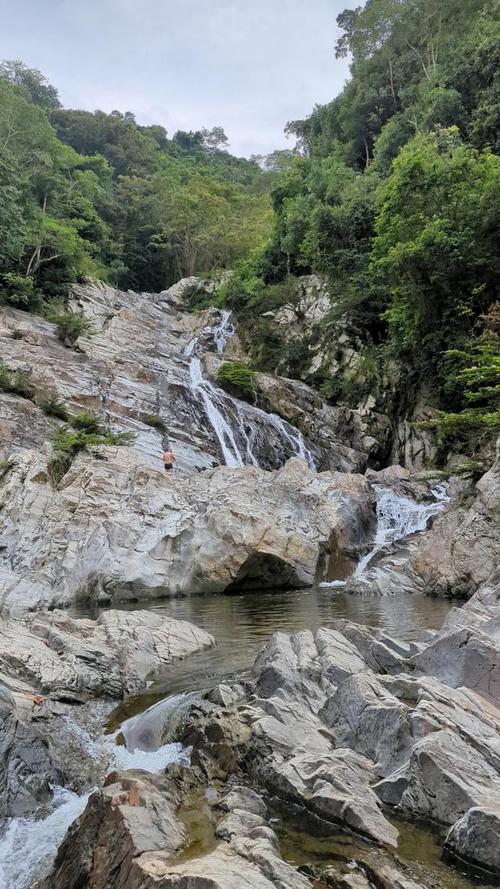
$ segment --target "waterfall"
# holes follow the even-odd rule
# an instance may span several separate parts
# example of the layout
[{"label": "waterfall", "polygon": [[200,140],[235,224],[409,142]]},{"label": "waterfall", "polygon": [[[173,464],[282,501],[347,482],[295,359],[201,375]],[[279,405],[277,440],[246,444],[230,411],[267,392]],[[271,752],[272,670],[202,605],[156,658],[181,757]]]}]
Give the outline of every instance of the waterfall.
[{"label": "waterfall", "polygon": [[230,320],[231,313],[227,310],[223,310],[221,314],[221,319],[219,323],[213,330],[213,338],[218,354],[222,354],[229,338],[234,335],[235,331],[234,326]]},{"label": "waterfall", "polygon": [[416,532],[425,530],[429,518],[442,510],[447,500],[443,486],[439,485],[431,490],[436,501],[427,504],[419,503],[408,497],[396,494],[393,489],[380,486],[375,488],[377,500],[376,506],[377,516],[377,528],[373,548],[360,560],[354,573],[354,577],[360,577],[378,552],[388,545],[402,540]]},{"label": "waterfall", "polygon": [[210,381],[203,378],[200,359],[194,355],[190,361],[190,376],[191,390],[194,395],[199,395],[203,402],[205,412],[220,445],[226,466],[234,467],[242,467],[244,463],[236,442],[231,428],[226,418],[216,403],[218,396],[221,391],[214,387]]},{"label": "waterfall", "polygon": [[144,711],[124,721],[121,725],[119,730],[125,741],[126,751],[131,756],[137,756],[139,750],[145,751],[144,757],[153,756],[155,751],[163,750],[167,741],[176,733],[183,718],[192,701],[199,696],[199,692],[179,692],[161,700]]},{"label": "waterfall", "polygon": [[[264,427],[267,437],[271,432],[273,438],[278,440],[284,453],[289,453],[306,461],[311,469],[316,469],[315,461],[311,451],[307,448],[301,432],[276,414],[266,412],[261,409],[232,397],[203,377],[201,360],[198,354],[200,347],[200,338],[194,337],[183,350],[183,356],[190,359],[189,366],[190,388],[194,396],[202,401],[205,413],[220,446],[225,465],[233,467],[241,467],[248,463],[255,466],[260,465],[255,449],[257,436],[256,432],[257,426]],[[223,353],[227,341],[236,332],[229,311],[223,309],[218,323],[214,327],[206,326],[202,332],[211,338],[219,355]]]},{"label": "waterfall", "polygon": [[[430,490],[435,500],[430,503],[419,503],[409,497],[398,494],[391,488],[380,485],[375,485],[377,523],[375,536],[372,548],[366,555],[361,558],[354,572],[353,577],[358,578],[362,577],[375,556],[386,547],[402,540],[415,533],[426,529],[429,518],[443,510],[449,498],[443,485],[437,485]],[[342,587],[346,585],[346,581],[321,582],[321,587]]]}]

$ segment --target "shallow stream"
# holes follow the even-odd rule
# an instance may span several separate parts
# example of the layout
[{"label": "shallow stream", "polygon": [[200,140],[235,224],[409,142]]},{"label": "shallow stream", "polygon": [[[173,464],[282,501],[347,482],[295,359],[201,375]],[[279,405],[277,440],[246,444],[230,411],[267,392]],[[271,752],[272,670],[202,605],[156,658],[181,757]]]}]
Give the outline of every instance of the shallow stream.
[{"label": "shallow stream", "polygon": [[[418,595],[376,596],[365,593],[354,595],[346,592],[341,582],[337,582],[306,590],[270,591],[255,590],[233,595],[207,595],[127,605],[129,609],[146,608],[173,618],[191,621],[214,635],[217,646],[179,661],[154,680],[146,692],[131,697],[111,712],[104,709],[98,723],[107,733],[96,737],[78,725],[68,725],[68,731],[74,735],[95,762],[103,761],[102,778],[112,767],[160,770],[169,762],[185,759],[185,752],[161,733],[166,722],[173,728],[184,705],[201,690],[212,687],[225,678],[249,672],[259,650],[275,631],[289,632],[330,626],[338,617],[385,630],[389,634],[405,640],[424,640],[430,631],[440,628],[451,603]],[[0,840],[0,889],[32,889],[38,879],[46,875],[69,825],[84,809],[88,794],[79,796],[62,788],[55,788],[53,811],[41,813],[39,818],[13,818]],[[283,856],[299,866],[333,865],[337,872],[349,872],[351,858],[377,854],[375,850],[345,834],[316,840],[301,832],[299,827],[278,812],[275,826],[281,842]],[[433,503],[424,506],[380,487],[377,496],[378,531],[372,550],[359,563],[357,575],[385,545],[425,528],[428,518],[442,509],[444,492],[436,489]],[[440,862],[440,846],[430,831],[403,824],[399,854],[423,885],[438,889],[469,889],[476,885],[472,878]],[[77,616],[97,616],[87,608],[72,611]],[[123,737],[128,747],[116,744]]]}]

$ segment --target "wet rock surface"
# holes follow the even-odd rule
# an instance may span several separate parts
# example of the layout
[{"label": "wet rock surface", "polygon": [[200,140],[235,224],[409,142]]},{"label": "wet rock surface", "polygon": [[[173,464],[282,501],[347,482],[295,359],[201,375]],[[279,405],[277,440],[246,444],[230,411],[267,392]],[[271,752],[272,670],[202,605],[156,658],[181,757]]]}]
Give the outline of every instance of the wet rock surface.
[{"label": "wet rock surface", "polygon": [[[399,824],[390,813],[439,825],[446,855],[486,873],[500,875],[494,844],[500,801],[500,711],[491,700],[468,686],[453,688],[424,668],[425,657],[435,643],[405,643],[377,631],[339,619],[332,628],[275,635],[258,655],[251,677],[235,682],[229,679],[186,706],[177,734],[192,751],[191,766],[170,765],[163,776],[129,772],[110,775],[104,788],[92,795],[82,816],[70,829],[43,889],[115,887],[121,889],[177,886],[222,889],[252,886],[267,889],[303,889],[311,885],[363,889],[441,889],[440,883],[399,860]],[[351,836],[359,851],[347,855],[345,864],[296,868],[281,857],[271,817],[277,805],[294,814],[302,831],[319,837]],[[466,608],[492,630],[495,625],[495,579]],[[454,633],[452,617],[439,636]]]},{"label": "wet rock surface", "polygon": [[39,889],[78,889],[83,885],[90,889],[146,889],[156,887],[189,887],[193,889],[286,889],[307,889],[311,882],[281,859],[278,852],[276,836],[266,823],[266,806],[258,795],[247,789],[234,786],[227,792],[212,793],[209,804],[202,774],[197,770],[172,767],[163,777],[131,772],[111,774],[104,788],[91,796],[84,813],[71,828],[59,851],[52,874],[39,885]]},{"label": "wet rock surface", "polygon": [[[183,740],[194,747],[194,761],[216,776],[239,774],[299,811],[302,827],[323,837],[341,829],[376,843],[389,852],[397,847],[398,830],[388,818],[390,809],[405,818],[424,820],[450,829],[446,843],[447,853],[459,855],[471,863],[500,875],[495,855],[486,853],[490,835],[497,828],[500,799],[500,710],[485,689],[475,687],[473,674],[468,688],[465,670],[459,688],[450,687],[445,678],[433,676],[433,642],[413,648],[376,632],[340,620],[335,629],[275,635],[256,660],[253,683],[238,701],[222,709],[208,700],[191,706]],[[484,613],[486,599],[490,602],[490,628],[496,625],[492,588],[478,595]],[[355,883],[341,882],[337,885],[372,885],[366,875],[359,874]],[[453,638],[453,631],[442,630],[442,639]],[[480,606],[472,599],[470,609],[473,613]],[[489,639],[492,647],[499,645],[493,634]],[[386,885],[406,885],[396,880]]]},{"label": "wet rock surface", "polygon": [[174,659],[187,656],[215,644],[212,636],[188,622],[165,618],[150,612],[106,612],[96,621],[71,618],[62,611],[32,614],[22,621],[1,621],[0,626],[0,820],[29,814],[49,804],[52,799],[54,786],[64,784],[80,791],[93,783],[106,767],[109,756],[104,748],[94,751],[88,733],[93,703],[98,698],[101,709],[105,700],[119,699],[146,687],[150,675],[172,666]]}]

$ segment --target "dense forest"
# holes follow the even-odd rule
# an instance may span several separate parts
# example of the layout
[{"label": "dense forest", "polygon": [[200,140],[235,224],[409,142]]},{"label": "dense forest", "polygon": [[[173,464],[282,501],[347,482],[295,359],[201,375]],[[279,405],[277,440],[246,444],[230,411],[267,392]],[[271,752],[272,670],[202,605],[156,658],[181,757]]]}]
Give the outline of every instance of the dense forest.
[{"label": "dense forest", "polygon": [[[344,11],[338,18],[337,56],[352,56],[351,77],[343,92],[327,106],[317,106],[307,120],[289,122],[288,131],[297,137],[301,156],[290,157],[272,192],[275,221],[274,234],[263,251],[239,266],[227,297],[247,322],[250,336],[264,337],[267,331],[255,308],[265,311],[293,298],[293,277],[313,272],[327,277],[332,298],[331,332],[341,316],[357,327],[368,348],[361,388],[348,379],[307,379],[335,402],[338,398],[356,403],[360,395],[387,386],[388,364],[395,361],[398,367],[398,401],[408,401],[425,378],[436,406],[444,410],[437,415],[439,428],[448,435],[475,430],[493,436],[500,428],[500,250],[500,22],[497,3],[481,0],[369,0],[363,7]],[[297,365],[297,347],[288,369]],[[303,354],[315,343],[304,342]]]},{"label": "dense forest", "polygon": [[139,127],[131,113],[67,110],[60,106],[57,91],[39,72],[16,61],[0,65],[0,283],[3,299],[19,307],[36,308],[43,300],[65,297],[69,283],[87,277],[98,277],[122,287],[152,292],[164,289],[182,277],[232,265],[268,237],[273,219],[269,199],[269,177],[255,161],[234,158],[226,149],[227,138],[221,126],[194,132],[176,132],[171,140],[162,126]]},{"label": "dense forest", "polygon": [[[70,282],[96,276],[124,288],[158,292],[186,274],[218,275],[223,268],[235,270],[217,298],[235,310],[258,366],[277,369],[280,345],[266,318],[268,310],[297,299],[296,277],[314,272],[327,278],[332,300],[330,330],[342,317],[355,327],[368,348],[362,392],[377,391],[387,378],[387,362],[397,362],[399,395],[407,397],[424,377],[430,385],[441,429],[497,431],[500,426],[499,394],[500,278],[499,226],[500,188],[500,22],[496,0],[368,0],[364,6],[340,14],[335,55],[352,57],[351,77],[341,94],[329,104],[316,107],[306,120],[289,122],[287,131],[298,140],[295,150],[275,153],[267,161],[232,157],[222,127],[168,136],[162,126],[139,126],[131,113],[67,110],[61,107],[56,90],[40,73],[15,61],[0,66],[0,298],[18,307],[42,310],[52,301],[63,300]],[[285,372],[305,378],[331,401],[357,402],[361,391],[347,381],[304,376],[299,345]],[[273,341],[275,351],[259,347]],[[304,355],[312,344],[301,343]]]}]

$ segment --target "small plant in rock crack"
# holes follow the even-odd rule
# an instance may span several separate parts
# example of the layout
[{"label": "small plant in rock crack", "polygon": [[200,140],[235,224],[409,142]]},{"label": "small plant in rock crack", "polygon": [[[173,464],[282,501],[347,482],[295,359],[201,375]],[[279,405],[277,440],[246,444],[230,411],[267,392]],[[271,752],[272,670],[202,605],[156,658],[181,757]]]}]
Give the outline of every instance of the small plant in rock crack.
[{"label": "small plant in rock crack", "polygon": [[15,371],[11,371],[6,367],[4,363],[0,361],[0,390],[10,394],[16,395],[28,399],[32,399],[34,392],[27,374],[19,370]]},{"label": "small plant in rock crack", "polygon": [[67,421],[69,417],[68,411],[62,401],[61,402],[56,396],[40,401],[40,407],[44,414],[61,420]]},{"label": "small plant in rock crack", "polygon": [[222,364],[217,373],[217,382],[230,394],[236,397],[252,402],[255,398],[255,373],[245,363],[233,361],[235,362],[226,362]]},{"label": "small plant in rock crack", "polygon": [[[49,475],[54,486],[57,487],[71,466],[78,453],[93,446],[104,445],[124,446],[133,443],[135,437],[133,433],[107,433],[100,427],[96,418],[90,414],[80,414],[70,420],[71,425],[65,426],[55,430],[52,437],[52,443],[53,455],[48,465]],[[81,425],[75,427],[75,422]],[[81,424],[87,422],[87,426]]]},{"label": "small plant in rock crack", "polygon": [[14,465],[13,461],[8,459],[3,459],[5,460],[0,460],[0,482],[4,478],[13,466]]},{"label": "small plant in rock crack", "polygon": [[161,432],[165,432],[167,427],[165,423],[160,416],[154,415],[146,415],[142,417],[142,421],[147,425],[151,427],[156,429]]},{"label": "small plant in rock crack", "polygon": [[45,311],[45,317],[56,326],[56,332],[59,339],[66,347],[74,348],[78,338],[82,336],[90,336],[95,332],[91,321],[82,314],[60,305],[56,307],[48,306]]}]

